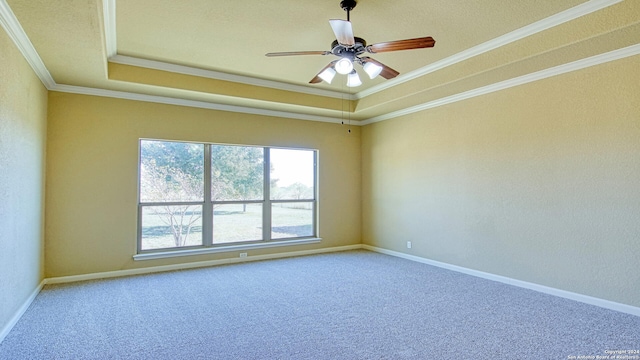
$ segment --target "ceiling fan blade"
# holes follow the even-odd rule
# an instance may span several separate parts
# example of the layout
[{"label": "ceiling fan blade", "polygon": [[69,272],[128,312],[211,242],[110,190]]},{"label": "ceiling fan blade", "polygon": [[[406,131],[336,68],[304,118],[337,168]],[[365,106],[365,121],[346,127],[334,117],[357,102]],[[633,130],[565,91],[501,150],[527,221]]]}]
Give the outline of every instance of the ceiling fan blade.
[{"label": "ceiling fan blade", "polygon": [[366,51],[370,53],[377,53],[394,51],[415,49],[433,47],[435,44],[435,40],[431,37],[424,37],[418,38],[401,40],[379,43],[370,45],[366,47]]},{"label": "ceiling fan blade", "polygon": [[362,59],[366,62],[371,62],[383,68],[379,75],[386,79],[389,79],[394,78],[399,75],[399,72],[370,57],[362,57]]},{"label": "ceiling fan blade", "polygon": [[285,56],[306,55],[328,55],[332,53],[328,51],[295,51],[293,52],[277,52],[269,53],[265,54],[265,56],[270,57]]},{"label": "ceiling fan blade", "polygon": [[355,43],[352,26],[349,21],[337,19],[329,20],[329,21],[337,40],[340,45],[351,46],[355,45]]},{"label": "ceiling fan blade", "polygon": [[313,79],[309,81],[310,84],[314,84],[322,82],[323,80],[319,75],[321,74],[327,69],[333,66],[337,61],[333,61],[331,62],[318,72],[318,73]]}]

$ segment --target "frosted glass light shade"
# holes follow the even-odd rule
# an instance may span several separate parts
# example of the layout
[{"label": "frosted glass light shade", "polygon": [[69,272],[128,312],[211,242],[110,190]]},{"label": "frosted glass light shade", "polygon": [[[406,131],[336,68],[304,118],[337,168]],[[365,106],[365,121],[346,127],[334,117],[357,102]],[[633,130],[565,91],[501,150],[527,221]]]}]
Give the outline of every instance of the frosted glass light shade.
[{"label": "frosted glass light shade", "polygon": [[353,69],[353,64],[350,60],[346,58],[341,58],[343,59],[338,60],[335,65],[335,70],[339,73],[344,75],[345,74],[349,74]]},{"label": "frosted glass light shade", "polygon": [[380,74],[383,69],[382,67],[372,62],[366,62],[363,67],[365,72],[369,75],[370,79],[373,79]]},{"label": "frosted glass light shade", "polygon": [[347,81],[347,86],[350,87],[356,87],[361,85],[362,83],[358,75],[355,71],[351,71],[353,72],[349,73]]},{"label": "frosted glass light shade", "polygon": [[321,79],[330,84],[331,84],[332,80],[335,76],[336,75],[336,71],[332,68],[330,67],[326,69],[318,75]]}]

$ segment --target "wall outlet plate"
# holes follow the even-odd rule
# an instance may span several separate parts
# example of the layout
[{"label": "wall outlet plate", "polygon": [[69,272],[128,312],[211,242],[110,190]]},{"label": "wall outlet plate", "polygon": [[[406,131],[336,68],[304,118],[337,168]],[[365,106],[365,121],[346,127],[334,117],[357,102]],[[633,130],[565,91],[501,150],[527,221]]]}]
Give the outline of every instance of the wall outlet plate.
[{"label": "wall outlet plate", "polygon": [[247,257],[247,253],[245,252],[241,253],[239,255],[240,258],[245,258]]}]

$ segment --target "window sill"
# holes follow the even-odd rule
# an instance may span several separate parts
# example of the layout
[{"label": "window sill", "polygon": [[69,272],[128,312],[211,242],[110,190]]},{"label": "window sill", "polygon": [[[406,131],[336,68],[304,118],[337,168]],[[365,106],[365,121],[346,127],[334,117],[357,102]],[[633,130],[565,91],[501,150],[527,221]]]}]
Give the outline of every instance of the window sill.
[{"label": "window sill", "polygon": [[304,238],[306,239],[301,239],[277,241],[272,241],[259,243],[243,244],[238,244],[223,246],[181,250],[176,250],[137,254],[132,257],[136,261],[178,257],[227,252],[277,247],[296,245],[300,245],[318,243],[323,239],[320,238]]}]

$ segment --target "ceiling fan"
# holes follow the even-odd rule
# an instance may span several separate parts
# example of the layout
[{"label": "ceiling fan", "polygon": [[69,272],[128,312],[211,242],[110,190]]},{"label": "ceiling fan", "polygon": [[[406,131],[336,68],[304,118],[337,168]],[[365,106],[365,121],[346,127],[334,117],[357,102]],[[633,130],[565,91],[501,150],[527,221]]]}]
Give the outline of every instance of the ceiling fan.
[{"label": "ceiling fan", "polygon": [[353,67],[354,63],[360,64],[371,79],[379,75],[386,79],[390,79],[398,76],[399,72],[367,56],[362,56],[365,52],[373,54],[377,53],[424,48],[433,47],[436,41],[431,37],[425,37],[385,42],[368,45],[364,39],[354,36],[350,19],[350,12],[357,5],[356,0],[341,0],[340,7],[347,12],[347,20],[334,19],[329,21],[336,38],[332,43],[330,51],[308,51],[278,52],[266,53],[267,57],[303,55],[336,55],[339,59],[332,61],[319,72],[309,83],[314,84],[324,81],[331,83],[336,73],[348,75],[347,86],[354,87],[362,84],[361,80]]}]

